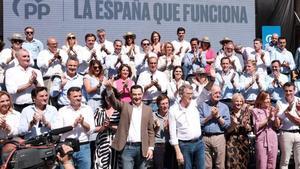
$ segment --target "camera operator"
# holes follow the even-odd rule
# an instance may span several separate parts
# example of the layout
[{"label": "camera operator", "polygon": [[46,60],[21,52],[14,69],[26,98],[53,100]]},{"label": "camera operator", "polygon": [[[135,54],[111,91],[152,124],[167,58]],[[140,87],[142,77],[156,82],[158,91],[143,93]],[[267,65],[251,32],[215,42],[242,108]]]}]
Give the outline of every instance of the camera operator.
[{"label": "camera operator", "polygon": [[[75,168],[72,161],[72,155],[68,155],[74,150],[69,146],[64,144],[61,145],[63,154],[59,152],[56,154],[57,160],[64,168],[65,169],[75,169]],[[17,147],[16,143],[23,144],[21,143],[25,141],[21,139],[16,139],[15,143],[8,143],[4,145],[3,149],[3,153],[9,153],[13,151],[13,150],[17,148]],[[8,163],[4,163],[4,164],[0,166],[0,169],[5,169],[9,168]],[[41,167],[44,168],[49,168],[49,169],[54,167],[55,166],[51,165],[46,167],[47,166]]]},{"label": "camera operator", "polygon": [[21,114],[19,132],[25,135],[25,139],[32,138],[42,134],[49,131],[51,128],[57,115],[57,111],[55,107],[48,105],[48,98],[49,100],[47,89],[46,87],[38,87],[34,89],[33,89],[31,93],[31,96],[34,103],[34,105],[26,106],[28,107],[24,108]]},{"label": "camera operator", "polygon": [[74,165],[79,169],[87,169],[87,166],[91,166],[91,156],[89,140],[90,131],[94,131],[95,126],[92,108],[89,106],[81,103],[82,101],[82,97],[81,88],[77,87],[71,87],[67,92],[68,99],[70,100],[70,105],[64,106],[59,110],[57,119],[54,128],[59,128],[67,126],[74,126],[73,130],[62,134],[61,140],[65,140],[67,138],[74,138],[79,140],[80,147],[80,151],[74,152],[73,157]]}]

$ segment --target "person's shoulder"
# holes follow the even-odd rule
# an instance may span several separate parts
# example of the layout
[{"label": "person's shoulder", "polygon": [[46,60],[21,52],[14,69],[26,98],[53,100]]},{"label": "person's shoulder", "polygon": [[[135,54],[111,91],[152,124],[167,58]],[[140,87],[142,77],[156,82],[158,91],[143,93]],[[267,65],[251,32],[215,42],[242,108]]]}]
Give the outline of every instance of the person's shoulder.
[{"label": "person's shoulder", "polygon": [[57,108],[53,106],[48,104],[46,108],[50,111],[53,112],[57,112]]}]

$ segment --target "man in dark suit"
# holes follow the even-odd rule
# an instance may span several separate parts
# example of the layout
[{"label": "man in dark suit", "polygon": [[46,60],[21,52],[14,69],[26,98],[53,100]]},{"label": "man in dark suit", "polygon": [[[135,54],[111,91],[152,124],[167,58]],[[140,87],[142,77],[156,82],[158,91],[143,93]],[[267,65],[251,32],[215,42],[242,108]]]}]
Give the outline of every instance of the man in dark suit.
[{"label": "man in dark suit", "polygon": [[112,144],[112,147],[118,151],[122,151],[121,155],[123,166],[123,168],[132,169],[136,166],[140,169],[147,169],[147,162],[153,157],[154,143],[154,127],[151,107],[150,107],[142,103],[143,94],[143,90],[141,86],[137,85],[132,86],[130,92],[132,101],[129,103],[121,102],[116,99],[112,91],[112,81],[108,79],[105,83],[109,98],[114,108],[120,112],[120,120],[116,134]]}]

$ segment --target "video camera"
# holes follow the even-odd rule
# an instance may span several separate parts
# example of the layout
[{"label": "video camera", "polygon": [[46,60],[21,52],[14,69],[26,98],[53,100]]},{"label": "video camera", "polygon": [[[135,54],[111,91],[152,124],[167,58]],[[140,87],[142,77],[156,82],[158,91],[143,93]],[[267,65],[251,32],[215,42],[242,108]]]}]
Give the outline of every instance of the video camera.
[{"label": "video camera", "polygon": [[72,130],[74,128],[71,126],[55,129],[48,132],[25,141],[25,144],[19,144],[15,142],[7,142],[14,144],[16,148],[14,151],[7,153],[2,153],[2,159],[6,159],[7,163],[7,168],[18,169],[28,169],[45,168],[48,166],[52,166],[55,164],[56,158],[57,153],[59,152],[61,156],[64,156],[65,154],[62,148],[63,143],[64,144],[72,147],[73,151],[66,154],[71,155],[75,152],[79,151],[80,147],[78,139],[67,139],[66,138],[64,142],[60,142],[60,134],[67,132]]}]

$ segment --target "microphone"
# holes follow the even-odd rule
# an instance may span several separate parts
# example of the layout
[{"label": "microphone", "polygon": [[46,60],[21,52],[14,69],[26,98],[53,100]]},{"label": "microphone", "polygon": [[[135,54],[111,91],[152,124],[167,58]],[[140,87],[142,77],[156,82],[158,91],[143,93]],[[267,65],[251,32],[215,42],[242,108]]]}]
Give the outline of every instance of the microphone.
[{"label": "microphone", "polygon": [[65,127],[54,129],[50,131],[49,132],[50,135],[58,135],[69,131],[73,130],[73,127],[71,126],[67,126]]}]

